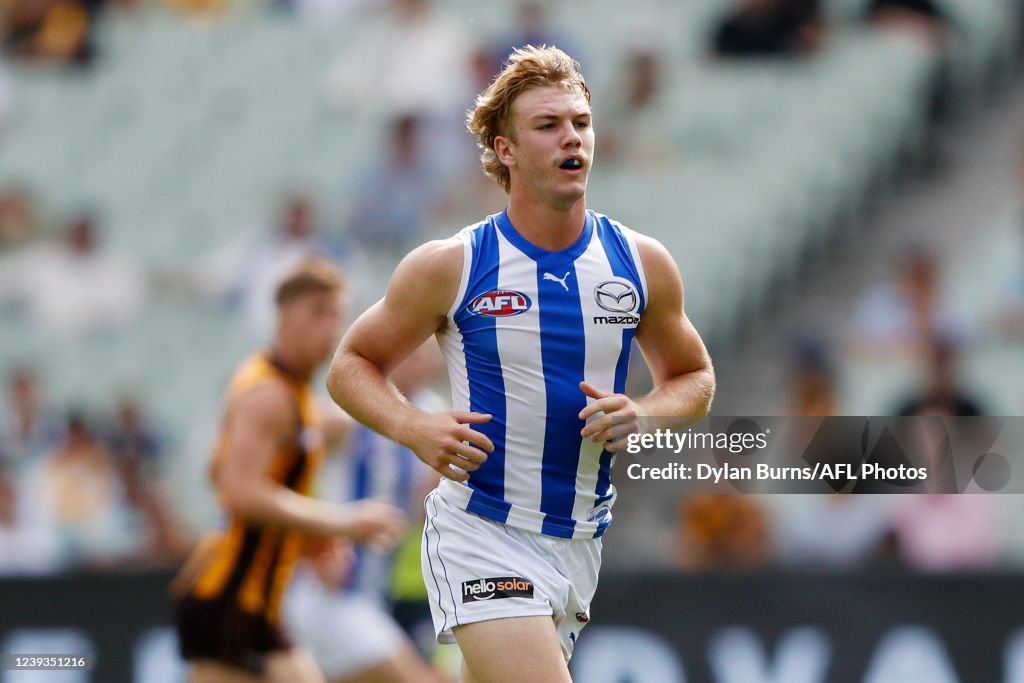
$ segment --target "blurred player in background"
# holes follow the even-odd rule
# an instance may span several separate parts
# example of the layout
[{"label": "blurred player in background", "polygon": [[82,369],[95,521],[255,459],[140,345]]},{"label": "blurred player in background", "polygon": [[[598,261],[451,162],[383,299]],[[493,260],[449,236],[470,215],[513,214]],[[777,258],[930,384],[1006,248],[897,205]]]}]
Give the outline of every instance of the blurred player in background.
[{"label": "blurred player in background", "polygon": [[309,378],[329,356],[342,326],[342,276],[328,261],[307,259],[283,279],[276,291],[277,327],[272,347],[245,360],[229,384],[221,433],[210,472],[228,519],[225,531],[202,541],[172,586],[176,598],[178,629],[183,658],[194,662],[190,682],[320,682],[324,679],[308,652],[293,647],[281,627],[281,601],[296,561],[313,546],[323,572],[340,571],[344,551],[337,537],[386,545],[396,541],[402,527],[401,512],[383,503],[365,501],[341,507],[307,497],[321,463],[325,446]]},{"label": "blurred player in background", "polygon": [[[478,98],[468,122],[483,151],[483,167],[509,194],[508,208],[444,240],[427,243],[410,253],[395,270],[385,297],[356,321],[337,350],[327,381],[332,395],[354,418],[406,446],[445,477],[427,499],[422,563],[439,642],[458,643],[465,659],[463,682],[556,683],[571,680],[567,665],[580,629],[589,621],[589,604],[596,588],[602,536],[610,522],[615,490],[609,479],[614,452],[621,449],[638,416],[702,416],[710,408],[715,378],[705,346],[683,311],[683,288],[676,264],[662,245],[586,208],[585,193],[595,143],[588,89],[576,62],[556,47],[514,50],[505,69]],[[448,364],[455,411],[427,414],[404,399],[387,376],[431,335],[436,335]],[[657,384],[651,394],[635,400],[623,394],[634,335]]]},{"label": "blurred player in background", "polygon": [[[285,623],[297,643],[309,649],[330,683],[441,683],[441,679],[420,656],[387,611],[392,555],[361,547],[351,558],[351,563],[339,586],[336,577],[323,577],[312,562],[301,565],[286,600]],[[322,498],[339,502],[372,499],[397,506],[413,519],[422,503],[423,493],[436,485],[437,474],[418,460],[413,452],[357,423],[353,422],[344,453],[328,462],[321,478]],[[442,410],[445,402],[425,386],[440,370],[440,356],[435,342],[429,341],[414,352],[391,376],[398,390],[412,402],[426,410]]]}]

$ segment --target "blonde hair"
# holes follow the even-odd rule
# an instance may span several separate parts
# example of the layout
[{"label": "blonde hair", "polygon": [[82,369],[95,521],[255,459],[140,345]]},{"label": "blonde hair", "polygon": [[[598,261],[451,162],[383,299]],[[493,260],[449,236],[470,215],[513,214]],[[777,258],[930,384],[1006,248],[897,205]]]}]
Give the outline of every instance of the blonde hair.
[{"label": "blonde hair", "polygon": [[278,307],[284,306],[306,294],[316,292],[341,293],[345,287],[345,278],[343,273],[332,261],[319,257],[308,257],[291,270],[279,283],[275,292],[275,301]]},{"label": "blonde hair", "polygon": [[481,163],[486,174],[494,179],[508,192],[510,188],[510,171],[498,158],[494,150],[494,141],[497,136],[504,135],[514,139],[514,132],[509,126],[512,106],[517,97],[530,88],[548,86],[563,86],[577,91],[590,102],[590,92],[583,77],[579,63],[557,47],[549,46],[536,47],[529,45],[523,48],[515,49],[509,57],[504,69],[476,99],[475,107],[467,113],[467,128],[477,139],[477,143],[481,150]]}]

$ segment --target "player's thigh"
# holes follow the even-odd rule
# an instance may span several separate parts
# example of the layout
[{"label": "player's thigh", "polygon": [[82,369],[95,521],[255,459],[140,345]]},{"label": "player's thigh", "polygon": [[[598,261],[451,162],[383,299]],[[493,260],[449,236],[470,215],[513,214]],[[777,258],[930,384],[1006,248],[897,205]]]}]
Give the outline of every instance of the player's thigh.
[{"label": "player's thigh", "polygon": [[407,645],[386,660],[354,674],[330,682],[332,683],[443,683],[443,678],[413,650],[411,646]]},{"label": "player's thigh", "polygon": [[571,678],[562,653],[554,623],[550,616],[529,616],[488,620],[455,627],[454,632],[466,664],[471,674],[473,683],[571,683]]},{"label": "player's thigh", "polygon": [[322,673],[311,654],[307,650],[300,648],[291,649],[275,652],[268,656],[266,667],[266,680],[270,683],[326,683]]},{"label": "player's thigh", "polygon": [[262,679],[235,667],[229,666],[213,661],[200,660],[193,663],[188,679],[188,683],[262,683]]}]

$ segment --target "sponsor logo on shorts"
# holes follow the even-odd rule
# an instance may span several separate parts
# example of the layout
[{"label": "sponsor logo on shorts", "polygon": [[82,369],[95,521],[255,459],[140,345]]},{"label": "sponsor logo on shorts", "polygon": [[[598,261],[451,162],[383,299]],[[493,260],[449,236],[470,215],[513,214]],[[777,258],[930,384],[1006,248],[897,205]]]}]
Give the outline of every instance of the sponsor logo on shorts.
[{"label": "sponsor logo on shorts", "polygon": [[530,309],[532,302],[528,296],[515,290],[492,290],[478,296],[470,302],[467,308],[471,314],[498,317],[505,317],[519,315]]},{"label": "sponsor logo on shorts", "polygon": [[514,597],[521,597],[532,598],[534,594],[534,587],[531,581],[520,577],[495,577],[478,579],[471,581],[467,581],[462,584],[462,597],[463,603],[475,602]]},{"label": "sponsor logo on shorts", "polygon": [[575,616],[578,622],[583,623],[587,623],[590,619],[588,614],[584,612],[577,612]]}]

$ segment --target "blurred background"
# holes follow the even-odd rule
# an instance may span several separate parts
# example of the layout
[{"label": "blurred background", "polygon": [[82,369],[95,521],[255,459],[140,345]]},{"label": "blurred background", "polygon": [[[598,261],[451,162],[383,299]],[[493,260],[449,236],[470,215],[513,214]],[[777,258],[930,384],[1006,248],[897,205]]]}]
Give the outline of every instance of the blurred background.
[{"label": "blurred background", "polygon": [[[585,0],[473,2],[469,0],[0,0],[0,596],[0,650],[26,652],[25,643],[78,646],[109,654],[90,680],[180,681],[163,585],[201,532],[219,519],[204,470],[220,416],[220,391],[240,358],[269,340],[275,279],[309,252],[330,256],[347,269],[356,313],[380,297],[396,261],[413,246],[503,209],[505,195],[481,173],[464,114],[515,45],[556,44],[580,60],[592,91],[598,145],[587,205],[663,242],[681,264],[689,315],[710,347],[720,381],[714,411],[721,415],[1023,415],[1024,403],[1024,0]],[[591,643],[627,643],[648,655],[612,657],[614,647],[582,646],[576,676],[585,681],[1024,681],[1024,621],[996,619],[1024,566],[1024,511],[1017,496],[677,496],[669,488],[620,477],[621,497],[605,551],[607,611],[597,610]],[[614,596],[643,594],[643,577],[679,596],[674,608],[684,617],[691,602],[754,625],[712,641]],[[960,623],[953,615],[988,600],[992,620],[980,671],[942,633]],[[822,638],[851,626],[822,603],[857,605],[863,657],[821,648]],[[119,604],[121,627],[93,625],[84,605],[99,595]],[[896,633],[894,646],[878,633],[902,612],[935,631]],[[753,586],[793,598],[760,611],[736,596]],[[911,676],[898,666],[928,656],[948,663]],[[930,601],[950,588],[963,602],[944,612]],[[69,595],[69,603],[42,608],[31,596]],[[716,653],[749,658],[750,666],[714,664]],[[883,587],[903,605],[864,601]],[[600,631],[631,620],[653,631]],[[638,361],[632,387],[643,392],[650,384]],[[785,631],[818,619],[824,632]],[[680,668],[648,669],[660,654]]]}]

